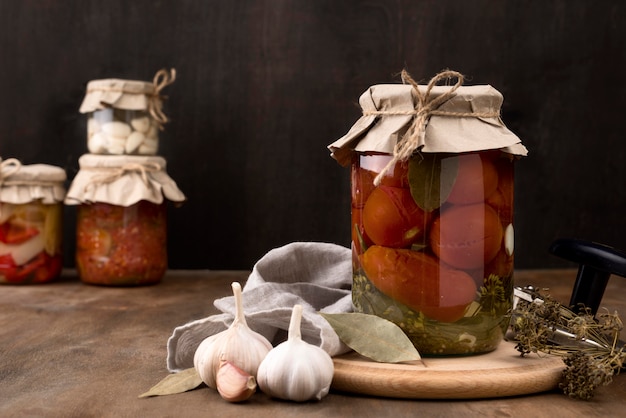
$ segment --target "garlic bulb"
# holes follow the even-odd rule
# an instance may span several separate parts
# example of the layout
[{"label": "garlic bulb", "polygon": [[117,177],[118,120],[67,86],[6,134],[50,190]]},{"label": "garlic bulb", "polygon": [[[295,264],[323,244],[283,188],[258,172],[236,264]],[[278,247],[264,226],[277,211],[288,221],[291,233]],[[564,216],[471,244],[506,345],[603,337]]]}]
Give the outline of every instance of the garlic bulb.
[{"label": "garlic bulb", "polygon": [[259,367],[257,377],[257,384],[262,391],[273,397],[300,402],[314,399],[319,400],[328,394],[334,371],[334,364],[329,354],[319,347],[308,343],[301,339],[301,325],[302,305],[295,305],[293,309],[288,332],[288,340],[278,345],[269,352]]},{"label": "garlic bulb", "polygon": [[228,361],[250,375],[256,376],[259,365],[272,348],[271,344],[265,337],[249,328],[246,322],[243,310],[241,285],[237,282],[233,282],[231,286],[234,294],[236,311],[234,320],[230,327],[226,330],[208,337],[200,343],[194,355],[194,366],[204,383],[211,388],[217,388],[216,377],[221,361]]},{"label": "garlic bulb", "polygon": [[222,360],[216,376],[216,383],[217,389],[222,398],[230,402],[239,402],[247,399],[253,395],[256,390],[257,385],[254,377],[227,361]]}]

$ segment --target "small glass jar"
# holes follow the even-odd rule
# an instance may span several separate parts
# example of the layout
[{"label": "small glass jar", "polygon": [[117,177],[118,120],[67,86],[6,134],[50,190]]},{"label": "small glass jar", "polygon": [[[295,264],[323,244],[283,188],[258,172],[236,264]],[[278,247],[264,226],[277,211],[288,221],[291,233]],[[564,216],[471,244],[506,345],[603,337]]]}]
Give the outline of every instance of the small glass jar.
[{"label": "small glass jar", "polygon": [[76,263],[79,276],[83,282],[91,284],[123,286],[144,285],[157,283],[161,280],[167,269],[167,212],[165,203],[157,204],[146,201],[141,201],[127,207],[101,203],[82,204],[77,207],[76,250]]},{"label": "small glass jar", "polygon": [[92,80],[87,85],[87,91],[79,112],[88,114],[87,125],[87,147],[90,153],[94,154],[115,155],[156,155],[159,148],[159,132],[168,119],[162,111],[163,98],[159,93],[164,87],[174,82],[175,78],[175,71],[161,70],[156,74],[152,83],[142,81],[115,79]]},{"label": "small glass jar", "polygon": [[501,150],[460,154],[423,154],[413,157],[407,162],[397,162],[375,185],[374,180],[391,159],[391,155],[372,153],[357,153],[352,164],[353,305],[356,311],[380,316],[398,324],[406,333],[422,355],[452,355],[487,352],[497,348],[508,326],[513,287],[513,157]]},{"label": "small glass jar", "polygon": [[87,284],[111,286],[133,286],[155,284],[161,281],[167,269],[167,201],[182,202],[186,198],[165,171],[166,161],[162,157],[134,156],[116,156],[85,154],[79,158],[80,169],[70,186],[64,203],[77,206],[76,241],[76,267],[80,280]]},{"label": "small glass jar", "polygon": [[65,171],[61,168],[42,164],[28,165],[21,165],[18,160],[11,159],[1,162],[0,189],[0,284],[29,284],[50,282],[58,278],[62,272],[63,263],[61,247],[62,243],[62,219],[65,190],[63,184],[66,178]]}]

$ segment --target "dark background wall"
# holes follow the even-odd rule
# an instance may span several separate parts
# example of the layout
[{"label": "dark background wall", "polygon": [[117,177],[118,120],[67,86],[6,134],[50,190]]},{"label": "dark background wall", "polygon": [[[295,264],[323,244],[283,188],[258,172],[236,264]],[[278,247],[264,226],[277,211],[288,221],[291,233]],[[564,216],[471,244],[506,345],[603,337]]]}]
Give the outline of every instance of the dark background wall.
[{"label": "dark background wall", "polygon": [[[160,153],[168,160],[168,171],[189,199],[183,207],[170,209],[169,232],[170,268],[247,269],[269,249],[298,240],[317,240],[349,245],[349,173],[330,158],[325,146],[344,134],[359,116],[358,97],[371,84],[399,82],[398,72],[404,68],[422,82],[447,67],[469,76],[469,84],[491,84],[504,94],[503,119],[529,149],[531,154],[516,165],[516,268],[571,266],[547,253],[547,247],[556,237],[580,237],[626,249],[626,186],[624,118],[626,58],[626,3],[620,0],[505,1],[411,0],[204,0],[64,1],[42,0],[0,1],[0,157],[16,157],[26,164],[44,162],[66,168],[70,180],[76,174],[79,156],[86,152],[86,117],[77,112],[88,80],[106,78],[150,80],[159,68],[177,68],[178,80],[164,91],[169,97],[164,109],[172,120],[161,137]],[[65,233],[66,266],[73,265],[75,210],[67,207]]]}]

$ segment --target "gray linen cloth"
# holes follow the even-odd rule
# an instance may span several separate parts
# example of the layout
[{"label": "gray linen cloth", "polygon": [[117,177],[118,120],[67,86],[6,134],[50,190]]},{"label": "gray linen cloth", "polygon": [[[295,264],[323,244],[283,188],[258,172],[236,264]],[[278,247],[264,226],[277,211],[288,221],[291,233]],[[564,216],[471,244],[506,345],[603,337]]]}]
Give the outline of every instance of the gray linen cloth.
[{"label": "gray linen cloth", "polygon": [[[352,277],[351,250],[335,244],[311,242],[295,242],[270,251],[257,262],[243,287],[242,296],[245,317],[249,327],[267,338],[274,346],[286,339],[292,309],[295,304],[301,304],[303,308],[301,331],[303,340],[321,347],[332,356],[348,352],[349,348],[341,342],[331,326],[318,312],[331,313],[352,312],[351,287]],[[175,328],[167,344],[167,366],[169,371],[176,372],[192,367],[195,350],[202,340],[207,337],[227,329],[234,319],[235,309],[233,295],[214,300],[214,306],[222,312]]]}]

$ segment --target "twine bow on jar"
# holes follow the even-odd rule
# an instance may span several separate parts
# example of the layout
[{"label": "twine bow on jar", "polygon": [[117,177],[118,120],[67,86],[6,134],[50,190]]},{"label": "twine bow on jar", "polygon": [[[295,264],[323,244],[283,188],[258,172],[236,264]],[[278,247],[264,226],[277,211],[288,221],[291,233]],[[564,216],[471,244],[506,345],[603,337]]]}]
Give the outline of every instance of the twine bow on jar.
[{"label": "twine bow on jar", "polygon": [[176,77],[176,70],[172,68],[169,72],[165,69],[162,69],[157,72],[153,78],[154,92],[150,95],[148,103],[148,111],[157,123],[160,130],[164,130],[163,125],[169,121],[169,118],[162,112],[162,104],[164,99],[167,99],[167,96],[163,96],[160,94],[161,90],[175,81]]},{"label": "twine bow on jar", "polygon": [[8,178],[14,174],[19,171],[22,165],[20,161],[15,158],[10,158],[6,160],[2,160],[0,157],[0,187],[8,183],[6,180]]},{"label": "twine bow on jar", "polygon": [[100,172],[101,174],[94,175],[85,186],[84,190],[86,191],[91,186],[107,184],[111,183],[123,177],[124,175],[132,173],[138,173],[144,184],[148,187],[149,185],[148,173],[160,172],[162,169],[161,165],[155,162],[146,162],[144,163],[127,163],[121,166],[105,168],[102,167],[89,169]]},{"label": "twine bow on jar", "polygon": [[[454,97],[457,89],[463,85],[464,77],[461,73],[451,70],[444,70],[437,74],[427,83],[425,93],[420,92],[418,84],[409,74],[406,70],[402,70],[401,77],[404,84],[409,84],[413,87],[412,91],[417,100],[413,110],[403,111],[394,110],[372,111],[364,111],[362,115],[367,116],[371,115],[380,116],[413,115],[413,120],[407,131],[394,146],[392,159],[388,163],[374,179],[374,184],[378,186],[382,178],[398,161],[406,161],[423,146],[427,124],[432,116],[461,117],[473,117],[477,118],[488,117],[500,117],[499,112],[456,112],[439,110],[440,106]],[[450,80],[456,78],[457,82],[438,97],[431,94],[434,87],[444,80]]]}]

